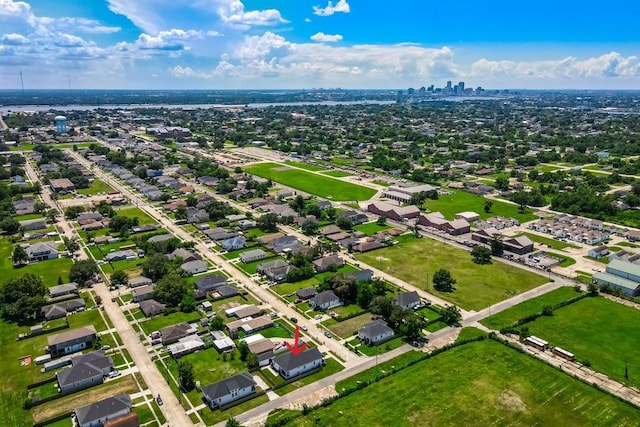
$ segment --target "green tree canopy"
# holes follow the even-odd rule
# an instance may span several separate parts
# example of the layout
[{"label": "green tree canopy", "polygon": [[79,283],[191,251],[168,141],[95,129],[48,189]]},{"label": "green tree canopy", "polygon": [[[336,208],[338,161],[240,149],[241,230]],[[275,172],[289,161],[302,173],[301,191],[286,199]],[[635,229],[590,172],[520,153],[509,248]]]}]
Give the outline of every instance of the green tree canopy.
[{"label": "green tree canopy", "polygon": [[0,290],[0,308],[3,318],[14,321],[23,321],[32,318],[46,303],[45,295],[46,289],[40,277],[29,273],[20,277],[9,280]]}]

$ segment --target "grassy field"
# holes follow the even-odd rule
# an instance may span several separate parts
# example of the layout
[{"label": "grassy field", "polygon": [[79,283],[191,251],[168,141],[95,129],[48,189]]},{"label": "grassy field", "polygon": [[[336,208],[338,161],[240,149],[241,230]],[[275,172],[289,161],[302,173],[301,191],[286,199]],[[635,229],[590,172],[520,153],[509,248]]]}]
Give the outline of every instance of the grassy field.
[{"label": "grassy field", "polygon": [[199,320],[200,316],[197,312],[185,313],[179,311],[168,315],[159,316],[140,322],[140,325],[147,335],[148,334],[161,328],[184,322],[191,322]]},{"label": "grassy field", "polygon": [[337,170],[330,170],[332,171],[323,172],[324,175],[327,175],[333,177],[339,178],[344,177],[351,176],[352,174],[345,172]]},{"label": "grassy field", "polygon": [[387,225],[379,225],[375,222],[369,222],[371,223],[362,224],[358,225],[352,228],[356,231],[360,231],[368,235],[372,235],[380,231],[386,230],[391,228],[391,226]]},{"label": "grassy field", "polygon": [[[428,277],[429,291],[465,309],[478,310],[527,290],[534,288],[548,281],[545,277],[495,260],[490,265],[478,265],[473,263],[469,252],[429,238],[412,239],[405,243],[366,253],[355,255],[358,259],[397,277],[417,287],[424,288]],[[450,271],[453,278],[457,280],[456,289],[453,293],[442,293],[432,289],[432,276],[440,268]]]},{"label": "grassy field", "polygon": [[543,307],[548,306],[553,306],[562,302],[570,299],[579,295],[572,287],[561,287],[538,297],[522,302],[508,309],[483,319],[480,323],[487,327],[495,330],[499,330],[513,324],[520,319],[525,317],[542,311]]},{"label": "grassy field", "polygon": [[510,217],[518,219],[522,223],[538,218],[528,209],[526,214],[519,214],[517,205],[491,200],[493,204],[491,212],[487,213],[484,210],[484,206],[487,199],[477,195],[463,191],[454,191],[452,194],[440,196],[438,200],[427,200],[423,206],[434,212],[440,212],[448,219],[453,220],[455,214],[466,211],[472,211],[478,214],[481,219],[497,216]]},{"label": "grassy field", "polygon": [[[577,360],[590,362],[593,369],[619,381],[640,387],[640,348],[636,339],[630,337],[637,336],[637,332],[640,327],[640,310],[625,306],[601,297],[587,298],[555,311],[553,316],[549,317],[544,316],[526,325],[531,333],[547,341],[553,346],[559,346],[575,354]],[[629,375],[629,381],[624,378],[625,364],[627,364]]]},{"label": "grassy field", "polygon": [[487,340],[457,347],[433,358],[416,364],[335,402],[294,421],[288,425],[301,426],[326,425],[373,426],[415,426],[420,425],[449,426],[521,425],[594,426],[635,425],[638,417],[637,410],[536,360],[493,341]]},{"label": "grassy field", "polygon": [[313,172],[320,171],[324,171],[327,170],[323,167],[307,163],[300,162],[294,161],[285,161],[284,163],[298,168]]},{"label": "grassy field", "polygon": [[138,218],[139,221],[139,225],[152,224],[158,223],[151,217],[139,208],[135,207],[131,208],[120,209],[116,211],[117,214],[123,216],[131,218]]},{"label": "grassy field", "polygon": [[104,182],[98,179],[94,179],[91,186],[89,188],[79,189],[78,188],[77,193],[84,195],[95,195],[101,193],[108,193],[113,191],[113,188]]},{"label": "grassy field", "polygon": [[373,196],[377,191],[369,188],[335,179],[330,177],[311,173],[301,170],[289,168],[281,164],[273,163],[261,163],[245,167],[245,171],[272,180],[308,193],[338,201],[367,200]]},{"label": "grassy field", "polygon": [[369,312],[364,314],[360,315],[344,321],[331,324],[328,328],[335,334],[342,338],[347,338],[353,335],[353,331],[358,331],[361,327],[373,320],[373,316]]},{"label": "grassy field", "polygon": [[540,236],[536,234],[528,233],[525,232],[519,235],[524,235],[528,237],[535,242],[546,245],[553,249],[558,250],[563,250],[567,248],[580,248],[579,246],[565,242],[560,241],[552,238]]}]

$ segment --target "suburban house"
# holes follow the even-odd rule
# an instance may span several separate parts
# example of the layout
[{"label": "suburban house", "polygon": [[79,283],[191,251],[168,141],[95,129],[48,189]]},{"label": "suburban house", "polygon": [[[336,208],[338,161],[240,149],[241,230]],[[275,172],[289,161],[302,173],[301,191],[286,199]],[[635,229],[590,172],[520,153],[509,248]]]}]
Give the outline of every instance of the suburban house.
[{"label": "suburban house", "polygon": [[111,358],[104,355],[103,351],[95,351],[87,354],[76,356],[71,359],[71,367],[58,371],[56,374],[58,385],[62,393],[67,393],[76,391],[102,383],[104,378],[113,370],[113,363]]},{"label": "suburban house", "polygon": [[257,226],[257,222],[253,220],[243,219],[237,222],[238,226],[241,230],[246,230],[254,228]]},{"label": "suburban house", "polygon": [[111,252],[105,255],[104,260],[110,263],[112,262],[124,260],[131,261],[135,260],[138,258],[136,253],[130,249],[125,249],[127,250],[122,250]]},{"label": "suburban house", "polygon": [[40,309],[39,315],[46,320],[51,320],[66,317],[67,314],[75,312],[82,308],[83,310],[85,307],[85,301],[81,298],[76,298],[69,300],[63,301],[45,306]]},{"label": "suburban house", "polygon": [[412,218],[416,218],[420,215],[420,211],[418,207],[413,205],[407,206],[399,206],[381,202],[375,202],[370,204],[369,203],[367,210],[372,213],[396,221],[404,221]]},{"label": "suburban house", "polygon": [[275,259],[277,260],[267,262],[262,264],[258,265],[256,269],[257,273],[267,276],[271,281],[279,282],[285,280],[288,272],[292,267],[289,263],[280,259]]},{"label": "suburban house", "polygon": [[134,288],[142,286],[150,285],[152,284],[152,280],[151,279],[146,277],[140,276],[141,277],[133,278],[129,279],[128,284],[129,287]]},{"label": "suburban house", "polygon": [[290,379],[318,368],[324,365],[324,362],[322,354],[317,348],[310,348],[295,356],[292,352],[286,352],[285,354],[275,357],[272,361],[273,368],[285,379]]},{"label": "suburban house", "polygon": [[334,267],[337,268],[344,266],[344,261],[340,256],[336,254],[337,255],[329,255],[318,259],[311,262],[315,268],[316,272],[321,273],[329,270]]},{"label": "suburban house", "polygon": [[194,275],[200,273],[206,272],[208,269],[208,265],[205,261],[199,260],[192,261],[186,262],[179,267],[189,275]]},{"label": "suburban house", "polygon": [[267,257],[267,253],[261,249],[253,249],[255,250],[251,250],[241,253],[239,259],[240,257],[241,262],[246,263],[252,262],[255,261],[266,258]]},{"label": "suburban house", "polygon": [[146,317],[150,317],[161,314],[163,313],[165,308],[166,308],[166,304],[159,302],[154,299],[147,299],[139,303],[139,307],[140,309]]},{"label": "suburban house", "polygon": [[602,245],[594,248],[591,248],[588,252],[588,256],[595,259],[600,259],[605,256],[609,254],[609,249],[606,245]]},{"label": "suburban house", "polygon": [[311,287],[309,287],[298,290],[296,294],[299,299],[303,300],[307,300],[315,296],[317,292],[314,286]]},{"label": "suburban house", "polygon": [[50,298],[55,298],[59,297],[78,293],[78,284],[74,282],[68,283],[50,287],[48,290]]},{"label": "suburban house", "polygon": [[146,242],[153,243],[157,243],[169,240],[176,238],[173,235],[169,234],[159,234],[157,235],[152,236],[146,240],[148,241]]},{"label": "suburban house", "polygon": [[46,229],[47,227],[46,223],[46,219],[42,218],[39,218],[35,219],[20,221],[19,223],[21,228],[25,231],[29,231]]},{"label": "suburban house", "polygon": [[235,338],[237,337],[238,331],[242,330],[246,335],[249,335],[263,329],[273,326],[273,321],[267,314],[262,316],[253,318],[249,317],[230,322],[226,326],[229,332],[230,337]]},{"label": "suburban house", "polygon": [[75,409],[74,412],[78,427],[96,427],[101,426],[109,420],[128,414],[132,411],[132,401],[129,395],[124,393]]},{"label": "suburban house", "polygon": [[135,288],[131,292],[133,302],[139,303],[146,300],[152,299],[154,295],[154,284],[151,285],[147,285]]},{"label": "suburban house", "polygon": [[201,388],[204,395],[204,399],[210,408],[213,409],[227,404],[252,394],[256,392],[256,383],[251,374],[247,372],[242,373],[205,386]]},{"label": "suburban house", "polygon": [[349,219],[351,221],[353,225],[357,225],[365,223],[369,221],[369,217],[367,215],[354,210],[348,210],[344,212],[339,216]]},{"label": "suburban house", "polygon": [[230,251],[240,249],[245,247],[246,245],[246,239],[242,236],[238,236],[222,241],[221,246],[224,250]]},{"label": "suburban house", "polygon": [[327,290],[319,293],[313,297],[309,299],[309,306],[314,309],[321,310],[328,310],[335,307],[342,305],[342,303],[338,296],[331,290]]},{"label": "suburban house", "polygon": [[366,270],[360,270],[349,272],[345,274],[345,277],[353,277],[356,281],[357,283],[362,282],[371,282],[373,278],[373,271],[369,269],[364,269]]},{"label": "suburban house", "polygon": [[96,338],[96,331],[93,325],[79,328],[48,336],[47,338],[48,344],[48,352],[53,357],[57,357],[83,350],[92,346],[94,341]]},{"label": "suburban house", "polygon": [[215,274],[213,275],[203,276],[199,277],[195,280],[194,284],[197,290],[205,292],[210,292],[221,286],[226,285],[227,281],[227,277],[219,274]]},{"label": "suburban house", "polygon": [[194,352],[201,349],[205,348],[206,346],[203,340],[197,335],[193,334],[182,338],[178,340],[178,342],[168,346],[167,350],[170,355],[175,359]]},{"label": "suburban house", "polygon": [[612,288],[617,289],[628,295],[635,297],[640,295],[640,265],[616,259],[609,262],[604,272],[597,272],[593,274],[593,278],[599,286],[608,286]]},{"label": "suburban house", "polygon": [[234,286],[223,284],[215,289],[215,292],[222,298],[229,298],[234,296],[239,295],[239,293],[238,289]]},{"label": "suburban house", "polygon": [[229,317],[235,317],[241,319],[249,317],[253,317],[258,315],[263,311],[260,307],[250,304],[246,304],[227,310],[225,310],[225,314]]},{"label": "suburban house", "polygon": [[325,227],[320,230],[320,234],[325,237],[331,235],[340,233],[343,231],[339,227],[333,224]]},{"label": "suburban house", "polygon": [[452,221],[447,220],[440,212],[433,212],[428,214],[420,215],[419,218],[418,223],[426,227],[434,228],[452,235],[458,235],[470,232],[470,224],[464,219],[455,219]]},{"label": "suburban house", "polygon": [[201,260],[202,258],[197,254],[184,248],[178,248],[168,255],[167,254],[167,259],[174,260],[177,258],[181,258],[184,262],[188,262],[192,261]]},{"label": "suburban house", "polygon": [[43,242],[39,242],[34,244],[27,247],[26,251],[30,262],[47,260],[56,259],[59,257],[59,253],[57,249],[57,245],[51,243]]},{"label": "suburban house", "polygon": [[181,323],[176,325],[171,326],[160,329],[160,333],[162,338],[162,344],[165,345],[173,344],[183,338],[197,333],[197,329],[193,326],[187,323]]},{"label": "suburban house", "polygon": [[232,350],[235,346],[234,341],[221,331],[210,331],[213,338],[213,345],[220,353]]},{"label": "suburban house", "polygon": [[75,191],[75,187],[73,183],[67,178],[59,178],[57,179],[51,179],[49,182],[50,188],[56,193],[62,194],[71,192]]},{"label": "suburban house", "polygon": [[394,336],[394,331],[382,319],[378,319],[362,327],[358,332],[358,337],[362,343],[369,345],[376,345],[390,339]]},{"label": "suburban house", "polygon": [[415,307],[420,305],[420,298],[416,290],[411,292],[407,292],[399,295],[395,298],[395,303],[403,309],[412,309]]},{"label": "suburban house", "polygon": [[[262,367],[269,365],[274,355],[274,345],[272,341],[267,338],[263,338],[260,334],[256,334],[256,335],[249,337],[244,340],[247,344],[250,352],[255,354],[257,357],[259,366]],[[252,337],[256,337],[258,339],[253,340]]]}]

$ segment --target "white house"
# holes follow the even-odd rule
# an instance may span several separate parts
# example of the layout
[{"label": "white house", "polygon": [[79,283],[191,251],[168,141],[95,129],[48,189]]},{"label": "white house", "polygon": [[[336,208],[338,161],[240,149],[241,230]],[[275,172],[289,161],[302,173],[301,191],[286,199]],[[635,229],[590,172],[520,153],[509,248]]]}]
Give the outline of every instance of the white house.
[{"label": "white house", "polygon": [[324,310],[328,310],[335,307],[342,305],[342,303],[338,296],[332,291],[328,290],[319,293],[315,296],[309,300],[309,306],[314,309]]},{"label": "white house", "polygon": [[375,345],[382,342],[386,341],[394,336],[394,331],[382,320],[379,319],[367,324],[361,328],[358,332],[358,338],[364,343],[368,345]]},{"label": "white house", "polygon": [[290,352],[286,352],[286,353],[273,359],[272,364],[273,367],[283,378],[288,379],[301,375],[324,365],[324,361],[321,352],[316,348],[312,348],[296,355]]},{"label": "white house", "polygon": [[267,254],[264,250],[260,249],[256,249],[254,250],[250,250],[242,253],[239,258],[240,258],[241,262],[246,263],[252,262],[255,261],[266,258]]},{"label": "white house", "polygon": [[28,255],[29,261],[41,261],[46,260],[57,259],[59,255],[56,245],[50,243],[41,242],[31,245],[25,249]]},{"label": "white house", "polygon": [[396,297],[395,301],[397,305],[404,309],[411,309],[419,305],[420,305],[420,298],[416,290],[411,292],[408,292],[401,294]]},{"label": "white house", "polygon": [[129,395],[124,393],[75,409],[74,412],[78,427],[96,427],[101,426],[107,421],[132,412],[132,401]]},{"label": "white house", "polygon": [[194,274],[206,272],[208,270],[208,266],[206,262],[199,260],[194,260],[181,264],[180,268],[190,275],[194,275]]},{"label": "white house", "polygon": [[591,248],[588,252],[588,256],[592,258],[599,259],[609,254],[609,250],[607,246],[603,245],[593,248]]},{"label": "white house", "polygon": [[202,388],[204,398],[210,408],[214,409],[249,395],[255,393],[256,389],[256,383],[251,374],[247,372],[245,372],[203,387]]}]

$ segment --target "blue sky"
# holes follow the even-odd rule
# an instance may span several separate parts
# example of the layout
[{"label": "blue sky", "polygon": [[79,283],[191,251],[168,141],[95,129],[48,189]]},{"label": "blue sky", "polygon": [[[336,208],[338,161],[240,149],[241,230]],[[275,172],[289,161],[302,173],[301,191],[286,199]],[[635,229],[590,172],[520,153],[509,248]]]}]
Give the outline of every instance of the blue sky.
[{"label": "blue sky", "polygon": [[465,81],[467,85],[489,88],[535,88],[640,89],[640,32],[636,21],[640,13],[640,0],[587,1],[564,0],[527,2],[496,0],[453,0],[438,3],[427,0],[31,0],[0,0],[0,88],[20,88],[19,70],[22,70],[26,88],[67,88],[70,80],[72,88],[209,89],[246,89],[334,87],[353,88],[403,88],[434,84],[442,87],[447,80]]}]

